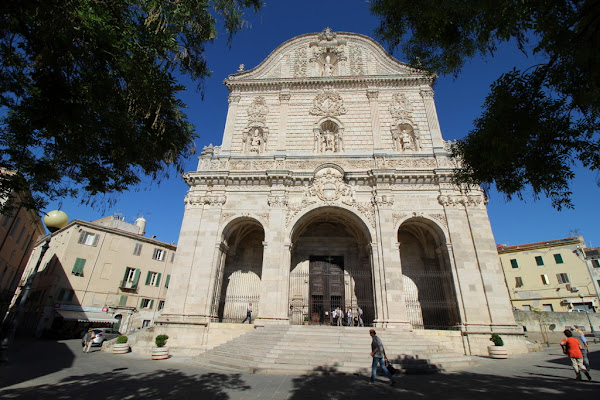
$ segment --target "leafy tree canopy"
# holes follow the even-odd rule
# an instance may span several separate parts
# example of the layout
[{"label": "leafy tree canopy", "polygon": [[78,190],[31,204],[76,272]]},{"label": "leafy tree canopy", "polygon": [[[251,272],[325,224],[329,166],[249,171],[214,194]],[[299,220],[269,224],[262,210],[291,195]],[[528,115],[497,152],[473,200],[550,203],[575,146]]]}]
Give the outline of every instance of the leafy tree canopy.
[{"label": "leafy tree canopy", "polygon": [[[194,152],[195,132],[182,109],[186,106],[176,97],[184,88],[174,75],[188,76],[199,83],[210,74],[204,54],[204,46],[216,36],[217,17],[223,21],[229,39],[242,28],[244,11],[249,8],[258,11],[261,0],[216,0],[212,1],[180,0],[3,0],[0,4],[0,169],[17,173],[0,173],[0,199],[14,192],[30,191],[34,194],[23,204],[29,208],[40,209],[50,200],[70,195],[92,196],[105,193],[118,193],[138,183],[146,176],[159,180],[173,171],[182,172],[184,159]],[[15,204],[7,201],[0,212]]]},{"label": "leafy tree canopy", "polygon": [[376,33],[380,39],[389,44],[392,50],[400,48],[412,64],[440,74],[458,75],[466,61],[475,56],[491,57],[501,43],[514,40],[523,53],[539,55],[544,61],[525,70],[514,69],[505,73],[492,85],[481,116],[474,121],[474,129],[454,146],[454,156],[464,161],[457,173],[457,182],[467,184],[480,184],[486,189],[493,185],[509,199],[515,196],[521,198],[526,188],[531,188],[535,197],[546,195],[556,208],[572,207],[569,185],[574,175],[573,167],[578,163],[592,170],[600,170],[600,51],[600,2],[593,0],[519,0],[475,1],[453,0],[438,1],[372,0],[371,11],[382,19]]}]

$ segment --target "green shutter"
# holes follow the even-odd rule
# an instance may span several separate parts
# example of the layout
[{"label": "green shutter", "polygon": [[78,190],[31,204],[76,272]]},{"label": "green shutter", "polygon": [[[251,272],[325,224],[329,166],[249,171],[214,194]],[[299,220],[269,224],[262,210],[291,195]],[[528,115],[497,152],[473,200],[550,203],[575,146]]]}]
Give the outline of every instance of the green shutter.
[{"label": "green shutter", "polygon": [[542,256],[535,256],[536,264],[539,266],[543,266],[544,264]]},{"label": "green shutter", "polygon": [[153,309],[154,300],[151,300],[149,305],[149,309]]},{"label": "green shutter", "polygon": [[151,278],[151,274],[153,274],[149,271],[148,271],[146,279],[145,285],[150,285]]},{"label": "green shutter", "polygon": [[141,270],[140,269],[136,269],[134,275],[133,285],[132,288],[137,288],[138,282],[139,284],[139,279],[141,274]]},{"label": "green shutter", "polygon": [[155,285],[157,287],[159,287],[160,282],[161,278],[161,275],[163,274],[159,273],[158,274]]},{"label": "green shutter", "polygon": [[146,299],[142,298],[140,301],[140,309],[142,309],[144,305],[144,300]]},{"label": "green shutter", "polygon": [[120,306],[126,306],[127,302],[127,296],[122,295],[120,298],[119,305]]},{"label": "green shutter", "polygon": [[563,260],[561,254],[554,254],[554,257],[556,264],[562,264],[563,262]]},{"label": "green shutter", "polygon": [[86,260],[81,258],[77,258],[75,262],[74,266],[72,270],[72,274],[79,275],[83,275],[83,270]]},{"label": "green shutter", "polygon": [[518,265],[518,263],[516,259],[512,259],[510,260],[512,268],[516,268],[520,267]]},{"label": "green shutter", "polygon": [[168,274],[166,278],[165,284],[165,288],[168,288],[169,286],[170,278],[170,274]]}]

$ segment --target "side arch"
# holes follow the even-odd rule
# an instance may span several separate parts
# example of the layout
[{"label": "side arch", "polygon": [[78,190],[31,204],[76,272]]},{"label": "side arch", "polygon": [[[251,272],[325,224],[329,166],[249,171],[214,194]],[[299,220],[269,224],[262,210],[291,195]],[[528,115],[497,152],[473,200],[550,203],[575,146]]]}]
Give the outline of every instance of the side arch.
[{"label": "side arch", "polygon": [[450,257],[447,246],[446,236],[440,226],[429,218],[412,218],[406,220],[399,227],[397,232],[401,259],[404,296],[409,320],[414,327],[420,329],[456,329],[460,324],[460,316]]},{"label": "side arch", "polygon": [[263,225],[256,219],[248,217],[237,217],[223,227],[221,234],[221,242],[218,246],[219,252],[219,266],[214,284],[215,288],[212,303],[211,314],[213,320],[221,322],[239,322],[244,319],[248,306],[252,304],[253,314],[259,314],[260,293],[262,273],[265,232]]}]

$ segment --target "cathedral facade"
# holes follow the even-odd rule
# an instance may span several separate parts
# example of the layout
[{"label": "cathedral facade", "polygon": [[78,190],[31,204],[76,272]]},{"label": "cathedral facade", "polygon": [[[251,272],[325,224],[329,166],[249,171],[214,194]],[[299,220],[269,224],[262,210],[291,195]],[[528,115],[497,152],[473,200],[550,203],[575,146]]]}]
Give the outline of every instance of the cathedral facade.
[{"label": "cathedral facade", "polygon": [[393,59],[379,44],[364,35],[326,31],[298,36],[280,45],[259,66],[246,71],[243,66],[225,81],[229,91],[229,108],[221,146],[205,146],[196,171],[184,175],[190,188],[185,199],[185,211],[173,274],[159,328],[171,335],[170,345],[191,348],[207,341],[210,324],[242,321],[251,306],[254,325],[281,324],[335,325],[334,310],[351,310],[355,317],[360,307],[364,324],[389,329],[412,329],[462,332],[466,354],[484,354],[491,332],[501,333],[514,352],[526,351],[512,312],[482,192],[478,190],[463,191],[451,182],[455,163],[450,157],[450,144],[442,138],[432,91],[434,77]]}]

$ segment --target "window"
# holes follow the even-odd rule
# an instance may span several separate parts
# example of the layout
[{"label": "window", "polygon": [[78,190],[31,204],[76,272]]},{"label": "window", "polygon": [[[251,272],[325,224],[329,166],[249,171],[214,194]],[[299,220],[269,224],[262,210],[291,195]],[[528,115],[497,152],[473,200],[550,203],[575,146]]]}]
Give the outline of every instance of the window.
[{"label": "window", "polygon": [[549,279],[547,275],[545,274],[544,274],[540,276],[542,281],[543,285],[549,285]]},{"label": "window", "polygon": [[83,271],[86,260],[81,258],[77,258],[74,264],[74,266],[72,270],[72,274],[78,276],[83,276]]},{"label": "window", "polygon": [[121,295],[123,296],[120,296],[119,306],[126,306],[127,304],[127,300],[128,296],[127,296]]},{"label": "window", "polygon": [[168,288],[169,287],[170,279],[170,274],[168,274],[165,281],[165,288]]},{"label": "window", "polygon": [[23,226],[17,239],[16,243],[19,244],[23,236],[26,226]]},{"label": "window", "polygon": [[560,273],[556,275],[559,283],[570,283],[570,281],[568,275],[569,274],[564,273]]},{"label": "window", "polygon": [[529,305],[523,305],[523,310],[526,311],[531,311],[531,306]]},{"label": "window", "polygon": [[515,286],[518,287],[522,287],[523,285],[523,281],[521,277],[515,277]]},{"label": "window", "polygon": [[152,258],[156,260],[162,261],[164,258],[165,254],[165,250],[156,248],[154,251],[153,256]]},{"label": "window", "polygon": [[542,306],[542,310],[548,312],[552,312],[554,311],[553,308],[552,304],[543,304]]},{"label": "window", "polygon": [[555,260],[556,264],[562,264],[563,262],[563,260],[561,254],[555,254],[553,255]]},{"label": "window", "polygon": [[516,259],[511,259],[510,261],[512,268],[519,268],[519,266]]},{"label": "window", "polygon": [[134,248],[133,255],[139,256],[141,253],[142,248],[142,244],[140,243],[136,243]]},{"label": "window", "polygon": [[141,271],[138,269],[127,267],[125,273],[124,278],[121,284],[121,287],[124,288],[132,289],[136,289],[138,284]]},{"label": "window", "polygon": [[150,271],[147,274],[146,281],[146,285],[158,287],[160,283],[161,275],[162,274]]},{"label": "window", "polygon": [[542,256],[537,256],[535,257],[536,263],[539,266],[543,266],[544,264]]},{"label": "window", "polygon": [[17,230],[20,224],[21,220],[20,216],[19,218],[18,216],[10,231],[9,235],[12,237],[13,237]]},{"label": "window", "polygon": [[166,301],[163,300],[159,301],[158,308],[159,311],[163,309],[165,304],[165,302]]},{"label": "window", "polygon": [[140,306],[140,308],[145,309],[152,309],[154,301],[150,299],[144,298],[142,298]]},{"label": "window", "polygon": [[151,321],[149,320],[143,320],[142,327],[143,328],[147,327],[149,326]]},{"label": "window", "polygon": [[172,251],[171,256],[170,262],[173,263],[174,261],[175,256],[175,252],[173,252]]},{"label": "window", "polygon": [[98,238],[99,240],[99,235],[85,231],[81,231],[78,241],[79,244],[84,244],[90,246],[97,246]]},{"label": "window", "polygon": [[592,266],[595,268],[600,268],[600,261],[597,259],[593,259],[592,261],[591,259]]}]

